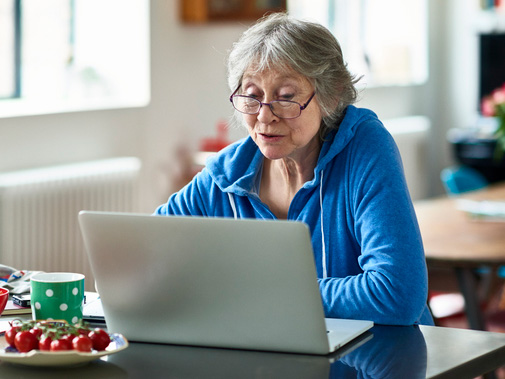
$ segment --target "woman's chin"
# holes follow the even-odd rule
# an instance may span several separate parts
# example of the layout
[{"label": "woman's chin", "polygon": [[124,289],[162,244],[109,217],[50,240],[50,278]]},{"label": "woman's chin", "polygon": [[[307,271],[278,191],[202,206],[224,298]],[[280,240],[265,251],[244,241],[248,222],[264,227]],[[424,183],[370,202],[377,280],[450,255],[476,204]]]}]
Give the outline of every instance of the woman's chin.
[{"label": "woman's chin", "polygon": [[261,147],[260,145],[260,150],[266,159],[275,160],[287,157],[289,155],[288,154],[285,150],[277,148],[265,147]]}]

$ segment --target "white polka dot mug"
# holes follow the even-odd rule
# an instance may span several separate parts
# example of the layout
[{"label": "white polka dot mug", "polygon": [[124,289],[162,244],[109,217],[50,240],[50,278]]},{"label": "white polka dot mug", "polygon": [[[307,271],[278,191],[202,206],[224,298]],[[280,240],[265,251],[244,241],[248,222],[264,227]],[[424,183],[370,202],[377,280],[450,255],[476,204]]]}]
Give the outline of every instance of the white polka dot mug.
[{"label": "white polka dot mug", "polygon": [[56,272],[54,273],[40,273],[31,277],[31,301],[32,315],[34,320],[65,320],[71,324],[75,324],[82,320],[82,313],[84,297],[84,275],[77,273]]}]

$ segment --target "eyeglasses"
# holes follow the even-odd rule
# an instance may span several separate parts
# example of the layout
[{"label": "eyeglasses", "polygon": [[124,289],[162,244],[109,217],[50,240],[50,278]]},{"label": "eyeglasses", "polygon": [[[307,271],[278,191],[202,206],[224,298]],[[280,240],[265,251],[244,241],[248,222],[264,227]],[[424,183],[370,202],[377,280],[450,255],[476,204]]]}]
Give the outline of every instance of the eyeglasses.
[{"label": "eyeglasses", "polygon": [[310,97],[306,103],[302,105],[297,102],[286,100],[276,100],[266,103],[261,102],[253,97],[244,95],[238,95],[236,94],[240,87],[230,96],[230,100],[234,108],[238,111],[245,114],[252,115],[258,114],[263,105],[267,105],[275,116],[284,119],[291,119],[299,117],[301,113],[309,104],[315,95],[315,91]]}]

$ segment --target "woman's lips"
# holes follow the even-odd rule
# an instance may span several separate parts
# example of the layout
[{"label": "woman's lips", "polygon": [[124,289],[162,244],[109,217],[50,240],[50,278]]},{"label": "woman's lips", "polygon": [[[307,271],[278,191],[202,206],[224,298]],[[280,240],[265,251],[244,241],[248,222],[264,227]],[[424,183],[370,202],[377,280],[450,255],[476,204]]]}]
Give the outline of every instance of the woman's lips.
[{"label": "woman's lips", "polygon": [[284,136],[276,134],[258,133],[259,136],[264,140],[269,142],[276,141],[280,140]]}]

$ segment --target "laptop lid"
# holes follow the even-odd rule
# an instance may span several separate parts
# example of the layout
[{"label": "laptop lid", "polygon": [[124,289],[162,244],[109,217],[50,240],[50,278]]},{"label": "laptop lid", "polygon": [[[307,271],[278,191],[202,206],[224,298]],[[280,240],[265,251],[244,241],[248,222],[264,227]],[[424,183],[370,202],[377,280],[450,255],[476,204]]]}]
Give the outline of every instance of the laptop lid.
[{"label": "laptop lid", "polygon": [[82,211],[78,216],[90,263],[96,282],[108,328],[112,332],[120,332],[133,341],[318,354],[326,354],[373,326],[371,322],[352,323],[353,332],[345,336],[346,341],[329,343],[318,285],[308,226],[299,222],[246,219],[164,216]]}]

